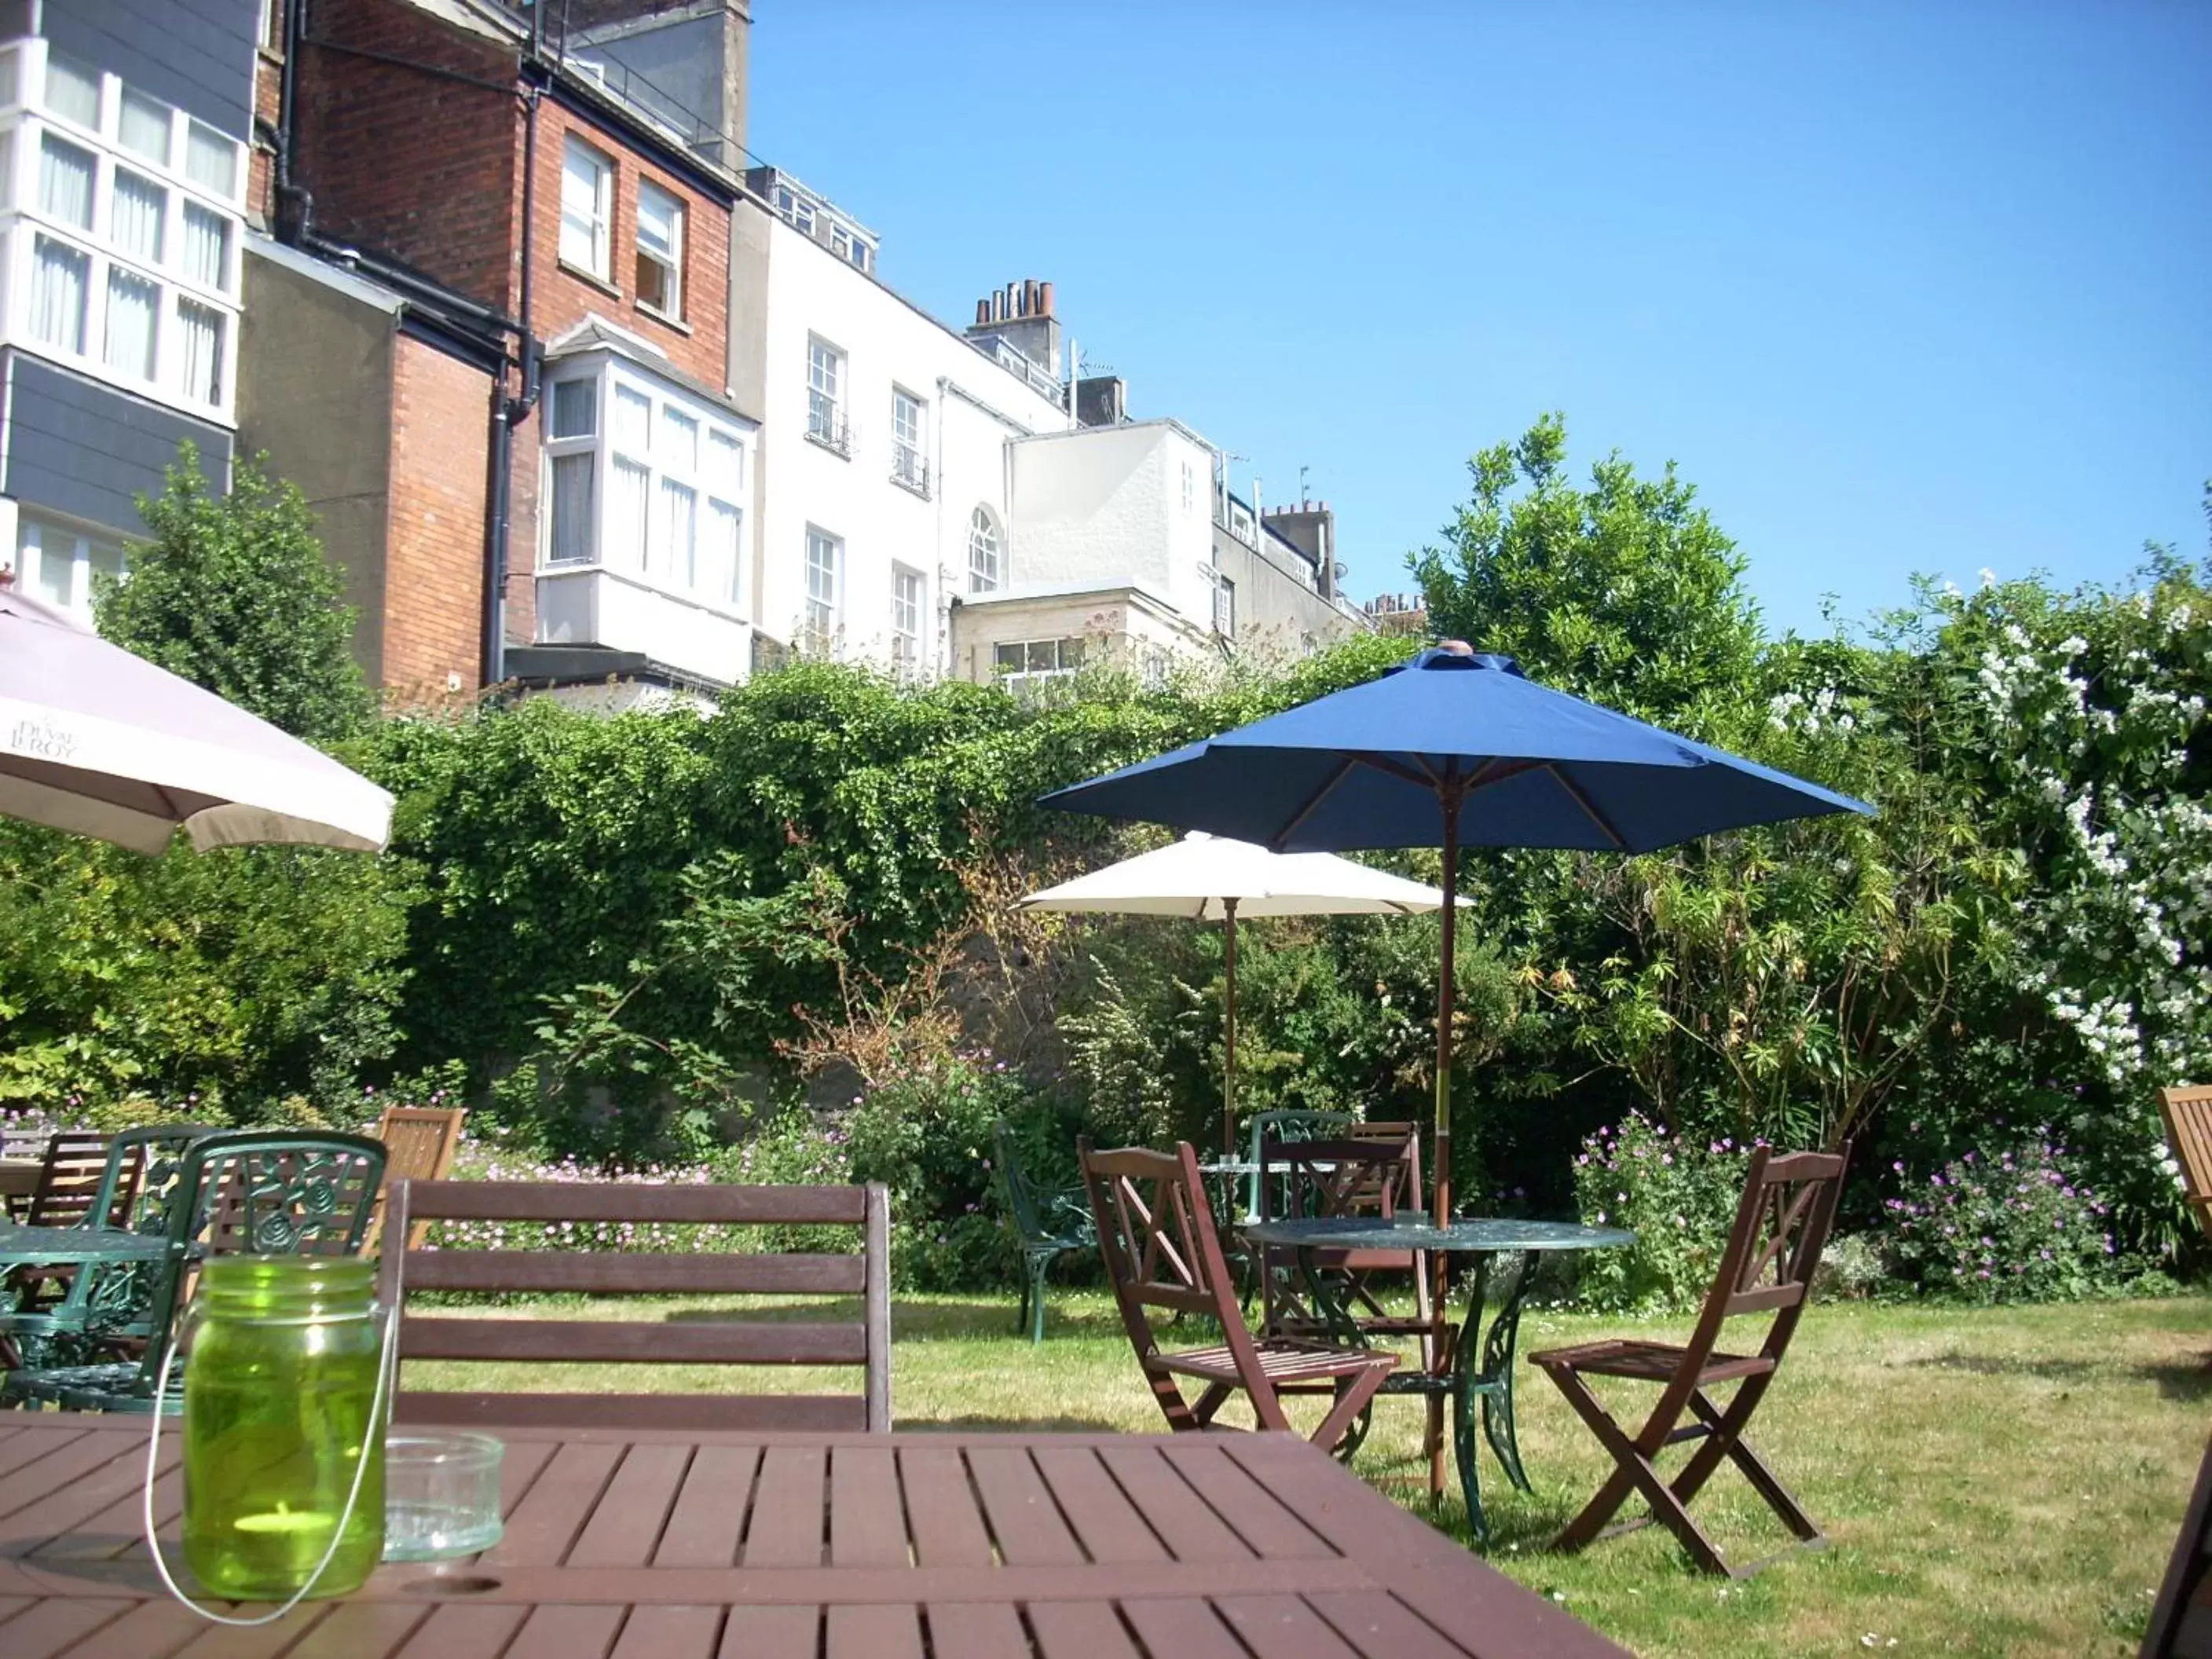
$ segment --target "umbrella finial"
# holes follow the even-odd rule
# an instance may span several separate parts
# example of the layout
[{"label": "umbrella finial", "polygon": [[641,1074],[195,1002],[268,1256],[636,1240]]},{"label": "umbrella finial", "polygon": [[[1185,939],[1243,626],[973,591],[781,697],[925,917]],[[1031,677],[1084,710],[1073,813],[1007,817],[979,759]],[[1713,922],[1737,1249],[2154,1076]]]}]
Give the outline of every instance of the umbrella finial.
[{"label": "umbrella finial", "polygon": [[1466,641],[1455,638],[1441,641],[1435,648],[1437,652],[1456,657],[1466,658],[1474,656],[1474,647]]}]

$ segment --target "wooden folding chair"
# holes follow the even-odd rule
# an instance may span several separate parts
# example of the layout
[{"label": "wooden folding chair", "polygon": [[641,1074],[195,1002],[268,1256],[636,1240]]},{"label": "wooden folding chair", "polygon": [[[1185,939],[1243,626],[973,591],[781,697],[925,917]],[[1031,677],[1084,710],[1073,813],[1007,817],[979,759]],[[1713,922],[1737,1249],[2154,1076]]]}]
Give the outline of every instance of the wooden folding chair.
[{"label": "wooden folding chair", "polygon": [[97,1219],[93,1216],[94,1200],[107,1167],[112,1136],[91,1132],[58,1133],[47,1142],[37,1183],[25,1219],[27,1225],[44,1227],[68,1226],[85,1224],[121,1225],[120,1212],[128,1208],[130,1191],[117,1190],[112,1215]]},{"label": "wooden folding chair", "polygon": [[[374,1136],[386,1145],[388,1156],[384,1188],[379,1191],[376,1211],[362,1248],[365,1254],[375,1251],[380,1237],[386,1194],[392,1182],[398,1180],[443,1180],[448,1176],[461,1136],[466,1109],[393,1106],[383,1110]],[[426,1235],[427,1223],[416,1222],[406,1243],[408,1249],[421,1249]]]},{"label": "wooden folding chair", "polygon": [[[1733,1462],[1803,1546],[1822,1547],[1826,1537],[1743,1437],[1743,1431],[1775,1376],[1810,1295],[1812,1279],[1831,1228],[1850,1148],[1847,1142],[1836,1154],[1776,1154],[1763,1146],[1753,1154],[1744,1194],[1714,1283],[1688,1344],[1679,1346],[1634,1339],[1605,1340],[1531,1354],[1613,1455],[1620,1467],[1555,1541],[1565,1551],[1657,1521],[1673,1531],[1698,1565],[1707,1571],[1745,1578],[1779,1556],[1734,1568],[1691,1516],[1687,1507],[1723,1460]],[[1661,1399],[1632,1437],[1606,1410],[1583,1380],[1593,1376],[1660,1384]],[[1766,1311],[1775,1316],[1756,1354],[1724,1353],[1716,1346],[1728,1319]],[[1703,1443],[1670,1483],[1658,1473],[1654,1462],[1665,1448],[1687,1440]],[[1633,1492],[1648,1499],[1650,1515],[1608,1529],[1607,1522]],[[1706,1389],[1731,1381],[1739,1386],[1725,1408],[1713,1401]]]},{"label": "wooden folding chair", "polygon": [[2159,1099],[2171,1152],[2181,1167],[2188,1203],[2208,1233],[2212,1233],[2212,1086],[2188,1085],[2160,1090]]},{"label": "wooden folding chair", "polygon": [[[1334,1450],[1361,1419],[1395,1362],[1395,1355],[1314,1341],[1252,1338],[1223,1255],[1194,1151],[1187,1141],[1173,1155],[1140,1148],[1100,1152],[1085,1137],[1078,1146],[1100,1246],[1121,1316],[1141,1368],[1172,1431],[1211,1429],[1219,1407],[1237,1391],[1249,1395],[1261,1430],[1295,1432],[1281,1403],[1286,1395],[1330,1394],[1335,1401],[1310,1437],[1316,1444]],[[1147,1309],[1206,1315],[1218,1321],[1224,1340],[1214,1346],[1170,1352],[1160,1348]],[[1196,1402],[1186,1401],[1176,1378],[1188,1376],[1203,1385]]]},{"label": "wooden folding chair", "polygon": [[[395,1242],[426,1219],[538,1224],[567,1221],[739,1226],[853,1225],[861,1235],[857,1252],[754,1254],[388,1248],[380,1254],[380,1300],[398,1311],[401,1359],[850,1367],[860,1372],[859,1392],[769,1395],[732,1393],[400,1393],[394,1401],[394,1420],[409,1423],[887,1431],[890,1426],[888,1201],[885,1187],[395,1181],[388,1194]],[[420,1291],[635,1294],[753,1294],[859,1297],[857,1312],[837,1319],[580,1320],[419,1314],[411,1299]]]},{"label": "wooden folding chair", "polygon": [[[1392,1218],[1399,1209],[1419,1208],[1423,1201],[1416,1125],[1375,1123],[1340,1138],[1266,1143],[1261,1156],[1262,1190],[1283,1206],[1277,1216],[1290,1218]],[[1406,1249],[1362,1249],[1314,1251],[1315,1271],[1330,1277],[1350,1320],[1361,1337],[1435,1336],[1426,1253]],[[1344,1338],[1352,1334],[1331,1330],[1326,1310],[1311,1307],[1294,1249],[1274,1245],[1262,1249],[1263,1334],[1269,1337]],[[1370,1277],[1376,1273],[1409,1274],[1415,1291],[1415,1311],[1411,1316],[1391,1313],[1378,1299]]]}]

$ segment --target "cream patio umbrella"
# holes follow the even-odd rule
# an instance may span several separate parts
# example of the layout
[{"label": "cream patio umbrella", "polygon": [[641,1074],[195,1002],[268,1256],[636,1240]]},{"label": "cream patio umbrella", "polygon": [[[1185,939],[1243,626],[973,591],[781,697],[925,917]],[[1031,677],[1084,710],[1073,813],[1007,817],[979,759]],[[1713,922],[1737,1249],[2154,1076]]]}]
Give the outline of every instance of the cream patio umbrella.
[{"label": "cream patio umbrella", "polygon": [[1407,915],[1439,909],[1446,900],[1440,890],[1325,853],[1279,854],[1251,842],[1193,832],[1182,840],[1027,896],[1021,908],[1060,911],[1170,915],[1224,922],[1224,1143],[1226,1154],[1235,1155],[1236,926],[1241,918],[1318,915]]},{"label": "cream patio umbrella", "polygon": [[67,614],[0,585],[0,813],[114,842],[148,855],[162,855],[180,826],[197,848],[259,842],[303,844],[374,853],[386,844],[392,803],[388,793],[315,749],[223,699],[104,640]]}]

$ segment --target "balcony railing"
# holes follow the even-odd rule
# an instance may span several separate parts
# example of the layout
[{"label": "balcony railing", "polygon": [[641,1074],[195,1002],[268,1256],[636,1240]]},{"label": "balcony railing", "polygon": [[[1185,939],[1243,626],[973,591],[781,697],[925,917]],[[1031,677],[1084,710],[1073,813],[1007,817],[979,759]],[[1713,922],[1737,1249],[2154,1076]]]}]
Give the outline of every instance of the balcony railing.
[{"label": "balcony railing", "polygon": [[930,469],[927,459],[918,448],[904,444],[894,444],[890,474],[891,481],[927,500],[931,496]]},{"label": "balcony railing", "polygon": [[820,392],[811,392],[807,436],[809,440],[846,459],[850,459],[853,437],[852,429],[841,407]]}]

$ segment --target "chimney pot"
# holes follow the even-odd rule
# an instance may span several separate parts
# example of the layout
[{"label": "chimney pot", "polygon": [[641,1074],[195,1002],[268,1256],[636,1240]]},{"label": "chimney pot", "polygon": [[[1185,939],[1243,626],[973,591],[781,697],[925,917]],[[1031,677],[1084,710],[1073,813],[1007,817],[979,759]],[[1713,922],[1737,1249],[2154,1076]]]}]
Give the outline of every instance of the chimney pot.
[{"label": "chimney pot", "polygon": [[1054,313],[1054,284],[1049,281],[1043,281],[1039,283],[1039,310],[1043,316],[1051,317]]},{"label": "chimney pot", "polygon": [[987,325],[990,320],[990,300],[987,297],[977,300],[975,322],[978,326]]}]

